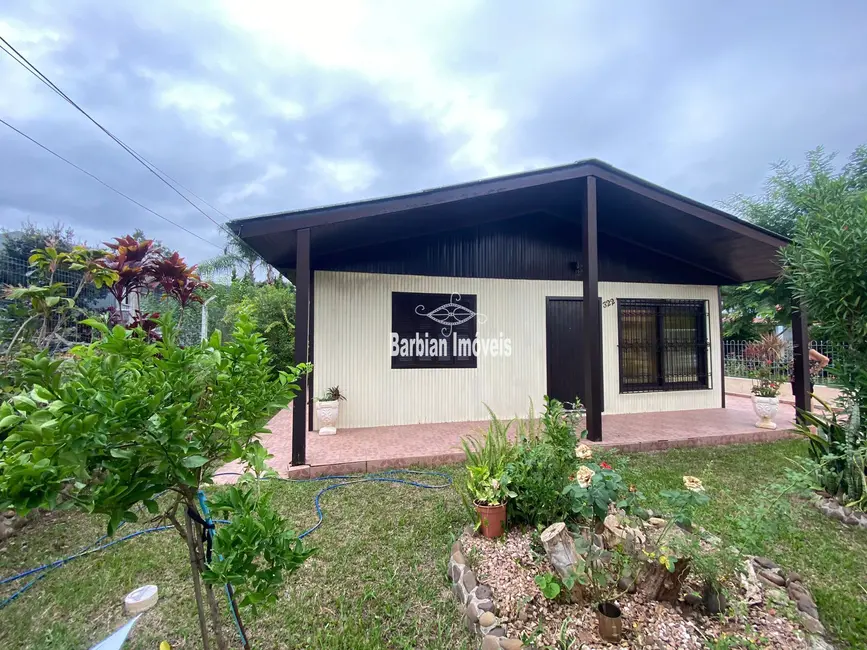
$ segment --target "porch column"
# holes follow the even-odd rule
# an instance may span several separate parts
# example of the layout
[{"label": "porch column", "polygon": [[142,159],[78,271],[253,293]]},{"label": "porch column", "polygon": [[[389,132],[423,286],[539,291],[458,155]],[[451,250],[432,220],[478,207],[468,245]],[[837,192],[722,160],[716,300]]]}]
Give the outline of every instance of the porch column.
[{"label": "porch column", "polygon": [[[725,353],[724,333],[723,318],[723,300],[721,291],[721,287],[717,286],[718,299],[719,331],[719,339],[721,366],[720,374],[721,394],[721,407],[726,408],[726,392]],[[712,371],[712,362],[711,364],[711,373]]]},{"label": "porch column", "polygon": [[582,225],[583,229],[582,254],[583,277],[584,365],[584,397],[586,413],[586,424],[589,441],[602,441],[602,394],[601,311],[599,307],[598,269],[597,198],[597,177],[587,176],[584,196]]},{"label": "porch column", "polygon": [[[310,229],[306,228],[296,231],[296,276],[295,280],[296,294],[295,343],[294,360],[296,364],[308,362],[308,344],[310,301]],[[306,449],[308,389],[309,378],[305,376],[299,380],[299,391],[294,401],[293,409],[292,446],[292,465],[302,465],[306,463]]]},{"label": "porch column", "polygon": [[793,391],[799,418],[801,411],[810,411],[811,407],[810,372],[809,354],[810,346],[808,320],[806,310],[802,305],[795,303],[792,315],[792,322],[794,369],[794,380]]}]

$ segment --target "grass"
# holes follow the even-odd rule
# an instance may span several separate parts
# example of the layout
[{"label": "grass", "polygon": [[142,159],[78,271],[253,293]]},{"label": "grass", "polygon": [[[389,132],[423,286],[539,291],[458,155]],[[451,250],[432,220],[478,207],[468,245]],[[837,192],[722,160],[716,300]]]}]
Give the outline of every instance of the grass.
[{"label": "grass", "polygon": [[[280,603],[247,624],[256,647],[355,648],[475,648],[477,643],[464,629],[448,587],[444,568],[450,543],[467,519],[455,490],[432,491],[387,484],[362,484],[328,493],[323,500],[325,524],[308,539],[319,550],[288,583]],[[159,584],[161,604],[141,619],[128,647],[149,650],[165,639],[176,649],[200,647],[185,548],[172,532],[147,535],[56,570],[0,613],[0,648],[85,649],[123,623],[122,596],[141,584]],[[816,599],[822,619],[842,647],[867,648],[867,543],[867,531],[849,529],[824,516],[804,501],[793,499],[788,516],[773,516],[770,536],[757,542],[761,553],[800,573]],[[804,453],[800,441],[773,444],[684,450],[613,457],[609,461],[646,494],[649,508],[660,507],[654,496],[662,489],[680,486],[684,473],[701,477],[713,500],[696,518],[698,523],[727,540],[740,544],[745,535],[736,524],[783,478],[787,460]],[[0,577],[60,557],[93,541],[104,531],[99,520],[69,513],[40,521],[0,550]],[[300,531],[315,523],[311,499],[321,484],[276,484],[275,502]],[[443,470],[458,475],[461,468],[451,467]]]},{"label": "grass", "polygon": [[[449,546],[466,522],[466,513],[455,490],[426,490],[391,484],[361,484],[329,492],[322,500],[326,522],[307,539],[319,550],[287,583],[287,589],[277,605],[245,623],[256,648],[418,648],[422,638],[427,648],[470,648],[472,639],[462,624],[445,575]],[[143,536],[58,569],[0,612],[0,648],[55,650],[81,650],[102,639],[126,620],[122,611],[122,597],[136,587],[151,583],[160,586],[160,604],[138,622],[128,648],[151,650],[167,639],[175,650],[201,647],[185,545],[173,532],[163,532]],[[89,544],[105,531],[99,519],[68,513],[34,525],[13,540],[0,555],[0,578],[62,556]],[[315,483],[274,483],[275,503],[300,531],[314,524],[313,496],[324,485]]]}]

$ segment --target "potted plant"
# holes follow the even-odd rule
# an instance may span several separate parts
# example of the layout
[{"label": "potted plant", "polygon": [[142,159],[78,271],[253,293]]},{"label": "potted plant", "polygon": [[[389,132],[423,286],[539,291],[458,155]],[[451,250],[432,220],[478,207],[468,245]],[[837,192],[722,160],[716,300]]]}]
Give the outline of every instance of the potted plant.
[{"label": "potted plant", "polygon": [[336,425],[339,413],[339,405],[340,401],[345,401],[345,395],[342,394],[338,385],[327,389],[322,397],[317,399],[316,409],[319,426],[319,435],[333,435],[337,433]]},{"label": "potted plant", "polygon": [[762,336],[760,341],[750,346],[753,356],[757,357],[759,367],[754,371],[753,384],[751,391],[754,410],[759,419],[756,423],[756,427],[774,430],[778,427],[774,420],[779,408],[780,379],[775,373],[775,362],[780,356],[784,345],[782,340],[774,334],[767,334]]},{"label": "potted plant", "polygon": [[509,478],[505,473],[495,477],[490,476],[486,467],[469,467],[468,489],[473,499],[473,503],[478,518],[480,531],[484,537],[495,538],[500,536],[505,532],[506,512],[506,500],[510,497],[514,497],[515,493],[508,489]]},{"label": "potted plant", "polygon": [[509,439],[508,432],[512,422],[501,422],[491,411],[491,419],[484,436],[464,438],[461,442],[466,458],[467,475],[466,492],[461,493],[467,507],[471,501],[478,519],[479,527],[484,536],[493,538],[502,535],[505,530],[506,510],[506,502],[508,498],[513,498],[517,495],[508,488],[510,480],[505,471],[506,467],[515,457],[516,448]]}]

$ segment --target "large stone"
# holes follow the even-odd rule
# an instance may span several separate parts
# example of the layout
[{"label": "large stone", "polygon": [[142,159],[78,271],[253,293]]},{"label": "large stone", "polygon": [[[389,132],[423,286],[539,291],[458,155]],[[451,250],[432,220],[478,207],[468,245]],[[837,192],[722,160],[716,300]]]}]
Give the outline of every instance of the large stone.
[{"label": "large stone", "polygon": [[500,626],[496,626],[487,631],[487,635],[499,638],[502,638],[506,636],[506,631],[504,627]]},{"label": "large stone", "polygon": [[467,561],[462,551],[460,549],[457,551],[452,553],[451,560],[457,564],[466,565]]},{"label": "large stone", "polygon": [[468,570],[463,573],[462,583],[467,592],[471,592],[472,590],[476,588],[477,584],[475,576],[472,570]]},{"label": "large stone", "polygon": [[648,523],[653,526],[659,528],[664,527],[667,523],[665,519],[657,517],[651,517],[648,519]]},{"label": "large stone", "polygon": [[778,564],[768,558],[759,556],[754,558],[754,562],[761,567],[767,569],[774,569],[779,568]]},{"label": "large stone", "polygon": [[489,599],[484,599],[486,600],[475,601],[476,608],[480,611],[493,612],[494,610],[494,605],[493,600]]},{"label": "large stone", "polygon": [[478,599],[483,600],[491,599],[493,595],[491,589],[488,585],[482,584],[478,584],[474,592],[474,596]]},{"label": "large stone", "polygon": [[453,558],[455,554],[460,553],[462,554],[462,548],[461,544],[459,540],[456,540],[453,544],[451,548],[451,552],[450,554]]},{"label": "large stone", "polygon": [[801,582],[802,580],[801,576],[797,573],[791,571],[786,574],[786,581],[787,585],[793,583]]},{"label": "large stone", "polygon": [[479,625],[483,628],[489,627],[495,624],[497,620],[493,613],[489,612],[484,612],[478,618]]},{"label": "large stone", "polygon": [[822,635],[825,633],[825,629],[821,622],[816,618],[809,616],[804,616],[802,621],[805,629],[813,634]]},{"label": "large stone", "polygon": [[778,586],[782,587],[786,587],[786,579],[778,573],[767,569],[763,569],[757,573],[760,577]]},{"label": "large stone", "polygon": [[504,638],[499,638],[499,645],[502,650],[522,650],[523,644],[520,640],[516,639]]},{"label": "large stone", "polygon": [[802,612],[813,618],[818,618],[818,610],[815,604],[811,598],[803,597],[797,601],[797,608]]},{"label": "large stone", "polygon": [[459,582],[453,584],[452,591],[456,600],[457,600],[460,605],[465,605],[468,597],[461,583]]},{"label": "large stone", "polygon": [[802,583],[796,582],[791,582],[787,584],[787,591],[788,595],[792,600],[797,601],[804,597],[811,598],[809,593]]},{"label": "large stone", "polygon": [[473,624],[479,621],[482,614],[475,603],[471,602],[466,609],[466,616]]},{"label": "large stone", "polygon": [[448,571],[448,575],[451,581],[454,583],[460,582],[461,580],[464,568],[464,565],[460,564],[450,561]]},{"label": "large stone", "polygon": [[481,646],[481,650],[500,650],[499,639],[497,636],[491,635],[486,635],[483,639]]}]

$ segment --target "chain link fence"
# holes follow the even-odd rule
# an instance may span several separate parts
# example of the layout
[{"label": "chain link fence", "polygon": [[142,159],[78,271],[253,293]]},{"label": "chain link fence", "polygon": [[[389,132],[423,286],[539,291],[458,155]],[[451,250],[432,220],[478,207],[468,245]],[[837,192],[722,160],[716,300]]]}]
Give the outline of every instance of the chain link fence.
[{"label": "chain link fence", "polygon": [[[754,378],[760,366],[764,366],[765,362],[751,353],[750,346],[756,345],[756,341],[724,341],[725,375],[729,377]],[[814,383],[821,385],[832,385],[836,382],[833,370],[834,360],[840,349],[839,345],[826,341],[814,340],[810,342],[810,347],[830,359],[830,364],[819,372],[814,378]],[[783,353],[772,362],[772,374],[785,380],[790,378],[793,356],[793,346],[791,341],[784,341]]]}]

